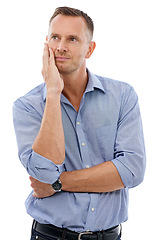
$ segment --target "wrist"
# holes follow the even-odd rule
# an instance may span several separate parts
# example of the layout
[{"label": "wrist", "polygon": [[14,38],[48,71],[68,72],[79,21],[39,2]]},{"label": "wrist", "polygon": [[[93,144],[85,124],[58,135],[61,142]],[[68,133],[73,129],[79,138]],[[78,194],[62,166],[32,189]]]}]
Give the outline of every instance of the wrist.
[{"label": "wrist", "polygon": [[54,98],[58,98],[59,96],[59,99],[61,95],[61,91],[56,90],[58,89],[51,88],[47,88],[47,98],[51,98],[49,99]]},{"label": "wrist", "polygon": [[62,184],[60,180],[60,178],[58,178],[52,185],[53,191],[56,192],[61,192],[62,188]]},{"label": "wrist", "polygon": [[71,192],[72,188],[71,190],[71,185],[73,181],[72,179],[74,178],[70,178],[70,176],[72,172],[69,172],[65,171],[67,172],[62,172],[62,174],[60,176],[60,180],[62,184],[62,191],[67,191]]}]

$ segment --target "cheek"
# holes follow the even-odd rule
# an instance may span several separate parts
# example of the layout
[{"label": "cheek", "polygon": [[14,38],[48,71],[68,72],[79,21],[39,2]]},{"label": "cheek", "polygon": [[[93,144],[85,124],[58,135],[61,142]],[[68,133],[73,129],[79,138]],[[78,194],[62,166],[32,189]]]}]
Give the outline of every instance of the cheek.
[{"label": "cheek", "polygon": [[87,52],[85,49],[81,49],[77,52],[79,53],[76,55],[78,59],[80,59],[82,61],[86,58]]}]

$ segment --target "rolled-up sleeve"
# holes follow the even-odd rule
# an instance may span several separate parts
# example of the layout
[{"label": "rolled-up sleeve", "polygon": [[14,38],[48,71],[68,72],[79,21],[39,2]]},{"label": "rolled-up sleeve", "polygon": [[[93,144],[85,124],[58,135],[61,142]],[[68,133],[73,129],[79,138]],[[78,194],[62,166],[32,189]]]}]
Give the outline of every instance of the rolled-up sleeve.
[{"label": "rolled-up sleeve", "polygon": [[40,114],[28,101],[23,98],[22,99],[18,99],[13,105],[13,120],[18,148],[18,152],[19,158],[21,162],[26,169],[29,175],[42,182],[46,183],[50,183],[50,184],[56,181],[64,170],[64,163],[60,165],[56,165],[50,160],[38,154],[32,150],[32,146],[35,139],[39,131],[41,125],[42,117],[42,110]]},{"label": "rolled-up sleeve", "polygon": [[112,161],[116,167],[120,175],[125,187],[131,188],[136,186],[140,184],[143,180],[145,171],[146,163],[146,158],[143,133],[141,117],[140,112],[137,95],[132,87],[127,90],[123,97],[122,101],[122,105],[120,110],[120,114],[117,131],[114,153],[114,158]]}]

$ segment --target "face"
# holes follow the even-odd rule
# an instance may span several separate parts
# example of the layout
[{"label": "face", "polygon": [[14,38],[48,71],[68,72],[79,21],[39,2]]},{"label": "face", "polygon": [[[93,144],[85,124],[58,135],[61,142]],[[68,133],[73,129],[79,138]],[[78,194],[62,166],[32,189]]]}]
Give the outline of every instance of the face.
[{"label": "face", "polygon": [[61,74],[68,74],[78,70],[79,69],[85,65],[86,58],[90,57],[95,47],[95,43],[90,41],[90,33],[83,18],[81,17],[66,16],[59,14],[61,15],[56,16],[52,21],[49,29],[49,33],[47,38],[48,46],[53,50],[55,58],[55,62],[58,69]]}]

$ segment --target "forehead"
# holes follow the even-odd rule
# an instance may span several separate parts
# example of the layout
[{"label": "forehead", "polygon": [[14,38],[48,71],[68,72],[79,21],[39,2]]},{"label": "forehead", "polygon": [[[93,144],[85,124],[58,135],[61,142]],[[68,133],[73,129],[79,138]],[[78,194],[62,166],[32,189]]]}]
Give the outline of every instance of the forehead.
[{"label": "forehead", "polygon": [[62,35],[86,35],[88,29],[86,25],[85,21],[83,17],[73,16],[65,16],[60,14],[56,16],[52,21],[49,28],[49,34],[53,33],[51,32],[56,33]]}]

